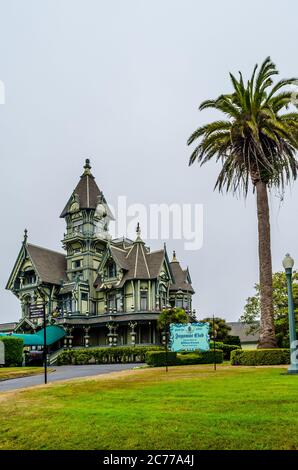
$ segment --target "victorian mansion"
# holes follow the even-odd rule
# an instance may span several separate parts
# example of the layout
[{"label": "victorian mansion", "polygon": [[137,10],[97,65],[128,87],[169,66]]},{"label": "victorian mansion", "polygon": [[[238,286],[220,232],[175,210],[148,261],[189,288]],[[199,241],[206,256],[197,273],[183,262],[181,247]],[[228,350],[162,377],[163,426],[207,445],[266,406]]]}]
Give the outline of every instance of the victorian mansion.
[{"label": "victorian mansion", "polygon": [[138,226],[135,241],[126,238],[112,239],[109,233],[109,223],[113,217],[103,194],[98,187],[91,171],[90,161],[86,159],[84,171],[60,216],[66,222],[66,229],[62,242],[65,253],[56,252],[30,243],[26,230],[21,248],[6,287],[19,298],[21,306],[21,318],[13,331],[27,333],[38,331],[42,324],[42,319],[38,314],[39,309],[45,309],[48,323],[62,326],[66,333],[64,343],[65,347],[86,346],[127,345],[138,344],[148,345],[161,343],[160,332],[157,328],[157,318],[163,308],[170,305],[180,307],[191,313],[193,289],[188,269],[183,270],[174,253],[170,262],[165,248],[151,252],[142,239]]}]

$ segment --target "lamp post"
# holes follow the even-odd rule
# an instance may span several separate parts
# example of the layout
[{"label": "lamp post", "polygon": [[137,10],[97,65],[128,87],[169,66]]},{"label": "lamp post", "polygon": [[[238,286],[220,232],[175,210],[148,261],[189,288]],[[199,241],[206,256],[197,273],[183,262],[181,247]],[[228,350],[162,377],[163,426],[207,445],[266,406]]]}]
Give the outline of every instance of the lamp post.
[{"label": "lamp post", "polygon": [[298,363],[297,356],[298,352],[296,347],[297,347],[296,329],[294,311],[294,307],[292,285],[292,270],[294,263],[294,261],[288,253],[283,260],[283,268],[284,266],[287,281],[288,301],[288,308],[289,326],[290,348],[290,365],[288,369],[288,374],[298,374]]},{"label": "lamp post", "polygon": [[217,335],[217,333],[215,327],[215,319],[213,314],[213,322],[212,326],[213,332],[213,351],[214,365],[214,369],[216,372],[216,349],[215,342]]}]

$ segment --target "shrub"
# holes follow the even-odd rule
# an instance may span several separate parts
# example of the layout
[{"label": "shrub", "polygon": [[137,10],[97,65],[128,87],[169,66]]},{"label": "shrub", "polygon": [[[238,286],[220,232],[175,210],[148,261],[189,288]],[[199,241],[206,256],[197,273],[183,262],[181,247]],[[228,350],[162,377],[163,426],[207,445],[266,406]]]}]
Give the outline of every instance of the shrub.
[{"label": "shrub", "polygon": [[166,365],[166,363],[169,365],[176,365],[177,363],[177,353],[175,352],[168,351],[166,359],[166,352],[164,351],[149,351],[146,353],[146,357],[145,359],[147,364],[151,366],[157,367]]},{"label": "shrub", "polygon": [[200,352],[199,351],[186,354],[179,354],[177,358],[179,364],[183,365],[200,364],[213,364],[215,358],[215,363],[222,363],[223,361],[223,351],[219,349],[215,349],[215,356],[214,354],[214,350]]},{"label": "shrub", "polygon": [[241,343],[240,338],[239,336],[230,335],[225,339],[224,339],[223,343],[226,344],[232,345],[236,345],[241,347]]},{"label": "shrub", "polygon": [[[216,349],[219,349],[223,351],[223,354],[224,360],[230,360],[230,355],[233,350],[237,350],[242,348],[241,347],[237,345],[233,344],[228,344],[221,342],[215,342],[215,345]],[[214,344],[211,340],[210,345],[210,349],[213,349],[213,344]]]},{"label": "shrub", "polygon": [[10,336],[1,336],[0,341],[4,342],[5,348],[5,366],[18,366],[22,365],[23,351],[23,339]]},{"label": "shrub", "polygon": [[232,351],[231,356],[231,365],[244,365],[248,366],[267,365],[273,365],[290,364],[290,349],[257,349],[255,350],[236,350]]},{"label": "shrub", "polygon": [[[184,352],[177,354],[176,352],[172,352],[168,351],[168,359],[167,361],[168,365],[180,365],[203,364],[212,364],[214,361],[214,351],[206,351],[202,352],[198,351],[190,352]],[[151,351],[146,354],[146,363],[151,366],[157,367],[166,365],[166,355],[165,351]],[[222,350],[215,350],[215,363],[223,363],[223,354]]]},{"label": "shrub", "polygon": [[94,363],[96,364],[121,363],[145,362],[145,358],[146,352],[154,350],[154,351],[162,349],[158,346],[121,346],[119,347],[91,348],[77,349],[71,349],[65,350],[58,355],[57,362],[58,365],[66,365],[70,364],[79,365]]}]

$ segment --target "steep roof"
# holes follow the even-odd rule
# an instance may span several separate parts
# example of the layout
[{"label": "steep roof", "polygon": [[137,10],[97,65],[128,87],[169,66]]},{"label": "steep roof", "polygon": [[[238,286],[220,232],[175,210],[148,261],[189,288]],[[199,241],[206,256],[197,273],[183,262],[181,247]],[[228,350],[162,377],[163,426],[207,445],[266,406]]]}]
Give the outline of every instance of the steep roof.
[{"label": "steep roof", "polygon": [[[73,201],[73,196],[76,195],[78,199],[80,210],[85,209],[96,209],[100,198],[105,205],[106,201],[96,182],[94,177],[91,172],[90,160],[87,158],[84,167],[84,173],[81,175],[80,180],[73,192],[62,212],[60,217],[63,218],[69,213],[71,205]],[[109,213],[110,217],[112,215]]]},{"label": "steep roof", "polygon": [[[144,244],[142,243],[135,242],[131,249],[127,253],[127,251],[122,250],[122,266],[126,271],[120,283],[119,287],[123,285],[127,280],[138,279],[156,279],[160,272],[165,256],[164,250],[155,251],[150,253],[146,251]],[[119,256],[119,250],[117,250],[117,255]]]},{"label": "steep roof", "polygon": [[[124,249],[117,246],[110,245],[111,254],[117,264],[124,270],[124,274],[120,282],[116,287],[122,287],[127,280],[138,279],[146,280],[147,279],[156,279],[159,275],[163,263],[165,259],[165,249],[153,252],[149,252],[139,235],[138,236],[131,246]],[[99,275],[94,284],[100,289],[102,285],[102,280]]]},{"label": "steep roof", "polygon": [[42,281],[47,283],[60,285],[62,279],[66,280],[66,257],[64,254],[44,248],[31,244],[27,244],[26,247],[28,253],[36,270],[38,275]]},{"label": "steep roof", "polygon": [[195,293],[189,281],[189,276],[188,269],[184,270],[181,267],[180,263],[175,259],[170,263],[175,282],[170,286],[170,290],[174,291],[179,290],[187,291],[191,293]]}]

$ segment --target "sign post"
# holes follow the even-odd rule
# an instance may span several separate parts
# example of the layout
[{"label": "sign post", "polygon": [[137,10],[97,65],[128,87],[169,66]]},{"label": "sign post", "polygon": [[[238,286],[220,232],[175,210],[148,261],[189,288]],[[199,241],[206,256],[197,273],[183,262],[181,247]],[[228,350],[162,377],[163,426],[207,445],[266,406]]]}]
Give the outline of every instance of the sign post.
[{"label": "sign post", "polygon": [[44,302],[43,309],[43,317],[44,335],[44,383],[47,384],[47,348],[46,329],[46,311],[45,304]]},{"label": "sign post", "polygon": [[216,372],[216,349],[215,342],[217,334],[215,327],[215,319],[213,314],[213,328],[212,326],[213,332],[213,349],[214,365],[214,369]]},{"label": "sign post", "polygon": [[43,353],[44,363],[44,383],[47,384],[47,350],[46,329],[46,302],[44,301],[45,302],[35,303],[31,305],[30,306],[29,315],[30,319],[43,319],[44,337]]}]

